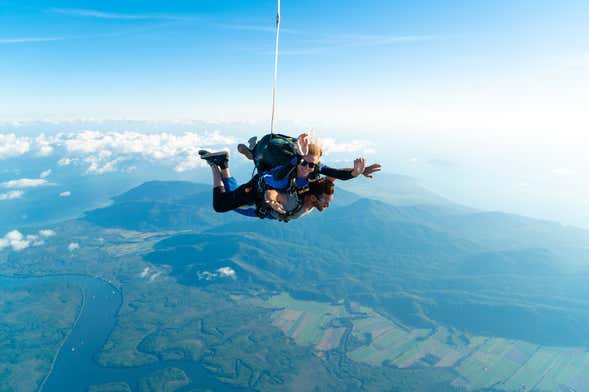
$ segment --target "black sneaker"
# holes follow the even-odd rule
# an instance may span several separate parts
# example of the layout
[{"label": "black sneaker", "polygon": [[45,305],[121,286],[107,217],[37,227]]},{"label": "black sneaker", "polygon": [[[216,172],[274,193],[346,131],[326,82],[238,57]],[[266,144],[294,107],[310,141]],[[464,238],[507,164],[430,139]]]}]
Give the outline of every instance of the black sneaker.
[{"label": "black sneaker", "polygon": [[222,169],[226,169],[228,164],[229,152],[225,151],[212,152],[205,150],[199,150],[198,153],[202,159],[204,159],[210,165],[217,165]]},{"label": "black sneaker", "polygon": [[248,146],[251,151],[253,151],[257,143],[257,138],[255,135],[248,140]]},{"label": "black sneaker", "polygon": [[244,144],[238,144],[237,148],[238,152],[239,152],[243,155],[249,160],[253,160],[253,151]]}]

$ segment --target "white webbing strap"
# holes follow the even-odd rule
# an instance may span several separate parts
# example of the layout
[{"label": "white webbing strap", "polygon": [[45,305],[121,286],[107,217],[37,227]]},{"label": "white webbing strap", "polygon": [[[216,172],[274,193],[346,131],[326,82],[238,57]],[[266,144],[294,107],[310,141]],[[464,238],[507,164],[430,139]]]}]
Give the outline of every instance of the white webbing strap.
[{"label": "white webbing strap", "polygon": [[274,77],[273,93],[272,108],[271,133],[272,135],[274,132],[275,113],[276,107],[276,99],[277,81],[278,59],[279,36],[280,22],[280,0],[278,0],[277,14],[276,21],[276,29],[275,52]]}]

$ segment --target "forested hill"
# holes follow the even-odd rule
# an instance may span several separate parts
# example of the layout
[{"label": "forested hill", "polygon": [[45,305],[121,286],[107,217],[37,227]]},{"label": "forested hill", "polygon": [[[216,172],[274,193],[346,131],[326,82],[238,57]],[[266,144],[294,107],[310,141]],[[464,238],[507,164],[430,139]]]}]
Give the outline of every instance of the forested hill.
[{"label": "forested hill", "polygon": [[[407,195],[396,195],[404,202],[395,204],[390,198],[379,198],[378,191],[370,197],[337,189],[334,204],[322,213],[316,212],[298,221],[283,223],[243,217],[233,213],[217,214],[211,208],[211,192],[208,186],[183,182],[150,182],[117,197],[110,206],[88,212],[85,219],[100,226],[147,231],[188,231],[160,242],[146,260],[156,264],[171,265],[175,276],[185,285],[204,284],[194,279],[195,273],[204,267],[229,265],[240,272],[234,284],[237,288],[260,287],[289,291],[294,297],[334,301],[344,299],[370,306],[387,316],[414,327],[448,326],[475,333],[521,339],[542,344],[569,345],[589,345],[589,339],[579,325],[589,325],[589,291],[585,283],[589,273],[589,232],[552,223],[496,212],[482,212],[448,203],[423,203],[435,197],[419,195],[413,187]],[[408,203],[413,196],[415,204]]]}]

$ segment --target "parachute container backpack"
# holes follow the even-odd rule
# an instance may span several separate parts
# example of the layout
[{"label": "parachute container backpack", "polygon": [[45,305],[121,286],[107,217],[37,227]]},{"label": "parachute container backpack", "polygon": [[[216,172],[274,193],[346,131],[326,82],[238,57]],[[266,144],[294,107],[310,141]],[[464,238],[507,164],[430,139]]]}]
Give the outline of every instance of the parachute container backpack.
[{"label": "parachute container backpack", "polygon": [[279,166],[287,164],[296,154],[296,138],[295,138],[281,134],[267,134],[257,143],[253,150],[254,162],[259,173],[267,171]]}]

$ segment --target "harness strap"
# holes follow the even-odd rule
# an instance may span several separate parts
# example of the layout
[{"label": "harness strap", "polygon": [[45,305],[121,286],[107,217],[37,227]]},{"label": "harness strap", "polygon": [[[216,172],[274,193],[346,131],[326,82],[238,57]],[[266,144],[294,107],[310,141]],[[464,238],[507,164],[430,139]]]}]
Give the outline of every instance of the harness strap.
[{"label": "harness strap", "polygon": [[[297,196],[297,203],[295,207],[291,210],[286,212],[286,214],[279,214],[277,220],[285,222],[289,221],[291,216],[292,216],[299,212],[304,206],[304,198],[302,195],[309,189],[306,187],[290,193]],[[267,217],[274,211],[271,206],[262,199],[256,202],[256,214],[259,218],[263,219]]]}]

